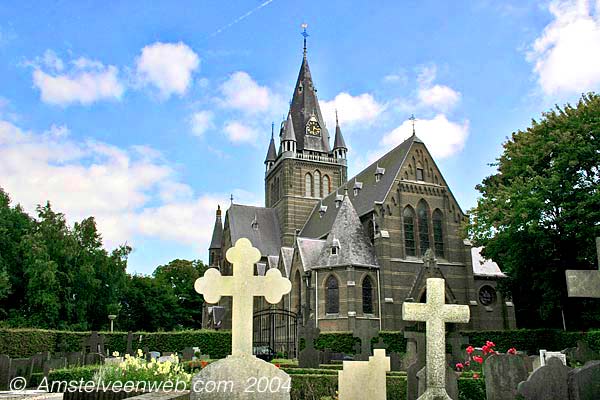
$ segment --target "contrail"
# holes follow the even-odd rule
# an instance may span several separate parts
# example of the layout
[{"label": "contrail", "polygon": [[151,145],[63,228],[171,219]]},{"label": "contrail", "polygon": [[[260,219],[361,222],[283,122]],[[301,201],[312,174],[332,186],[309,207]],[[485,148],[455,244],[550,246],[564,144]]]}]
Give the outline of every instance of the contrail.
[{"label": "contrail", "polygon": [[209,37],[213,37],[219,34],[225,30],[238,23],[252,14],[273,2],[275,0],[267,0],[255,8],[249,11],[228,24],[218,29],[211,34],[210,33]]}]

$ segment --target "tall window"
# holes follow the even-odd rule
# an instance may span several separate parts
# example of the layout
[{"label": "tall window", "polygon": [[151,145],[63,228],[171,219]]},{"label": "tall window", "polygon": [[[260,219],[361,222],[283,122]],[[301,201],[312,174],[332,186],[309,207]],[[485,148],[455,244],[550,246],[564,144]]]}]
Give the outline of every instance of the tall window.
[{"label": "tall window", "polygon": [[412,207],[406,207],[403,212],[404,228],[405,243],[406,255],[411,256],[416,256],[415,236],[414,221],[414,213]]},{"label": "tall window", "polygon": [[314,172],[314,189],[313,194],[314,192],[314,197],[322,197],[321,192],[321,175],[319,171],[318,170]]},{"label": "tall window", "polygon": [[335,314],[339,313],[339,287],[337,279],[332,275],[326,280],[326,313],[331,314]]},{"label": "tall window", "polygon": [[323,178],[323,197],[325,197],[330,193],[331,189],[331,185],[330,178],[329,179],[328,175],[324,175]]},{"label": "tall window", "polygon": [[308,172],[305,176],[305,196],[308,197],[313,197],[313,191],[312,193],[313,187],[313,178],[311,174],[309,173]]},{"label": "tall window", "polygon": [[302,283],[299,271],[296,271],[296,273],[294,279],[294,284],[296,287],[296,298],[294,304],[294,309],[298,311],[296,312],[301,312],[301,303]]},{"label": "tall window", "polygon": [[420,247],[419,245],[421,255],[424,255],[427,249],[430,248],[429,233],[429,222],[428,207],[425,201],[421,200],[419,203],[417,210],[418,219],[419,237]]},{"label": "tall window", "polygon": [[366,276],[362,284],[362,298],[363,314],[373,314],[373,287],[371,278],[368,276]]},{"label": "tall window", "polygon": [[434,245],[435,253],[436,257],[445,258],[444,252],[443,231],[443,216],[442,212],[438,209],[436,209],[433,214],[432,218],[433,226],[433,233]]},{"label": "tall window", "polygon": [[424,170],[422,164],[419,162],[417,162],[416,171],[416,179],[419,181],[424,181]]}]

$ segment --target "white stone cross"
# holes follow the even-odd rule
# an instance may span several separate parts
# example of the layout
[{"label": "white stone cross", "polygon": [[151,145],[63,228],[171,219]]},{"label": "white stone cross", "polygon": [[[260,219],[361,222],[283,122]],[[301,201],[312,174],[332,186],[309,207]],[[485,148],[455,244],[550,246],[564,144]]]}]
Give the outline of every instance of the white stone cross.
[{"label": "white stone cross", "polygon": [[374,349],[374,355],[369,357],[369,361],[343,361],[343,370],[338,372],[338,378],[339,400],[362,400],[366,398],[370,400],[386,400],[386,372],[390,370],[390,358],[385,355],[386,353],[385,349]]},{"label": "white stone cross", "polygon": [[426,304],[404,302],[402,312],[404,321],[426,321],[426,363],[427,389],[417,400],[436,399],[451,399],[445,390],[446,364],[445,331],[445,323],[467,323],[470,318],[470,311],[467,305],[451,305],[445,304],[445,280],[440,278],[429,278],[427,281]]},{"label": "white stone cross", "polygon": [[203,277],[197,279],[194,286],[197,292],[204,295],[205,301],[209,303],[217,303],[222,296],[232,296],[232,355],[252,354],[253,320],[253,305],[255,296],[264,296],[269,303],[278,303],[284,295],[291,291],[291,283],[287,278],[283,278],[280,271],[275,268],[269,269],[265,276],[254,276],[254,264],[261,259],[260,251],[252,246],[251,242],[244,237],[236,241],[235,246],[229,249],[226,254],[227,260],[233,264],[233,276],[224,276],[215,268],[208,269]]},{"label": "white stone cross", "polygon": [[[577,297],[600,298],[600,270],[597,271],[593,270],[566,270],[566,277],[568,293],[568,297]],[[600,267],[600,237],[596,237],[596,247],[599,269]]]}]

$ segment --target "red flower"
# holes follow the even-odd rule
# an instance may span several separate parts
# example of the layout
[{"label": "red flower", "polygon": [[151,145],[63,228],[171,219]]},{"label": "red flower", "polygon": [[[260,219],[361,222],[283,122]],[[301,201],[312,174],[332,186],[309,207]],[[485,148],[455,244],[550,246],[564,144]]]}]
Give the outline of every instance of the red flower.
[{"label": "red flower", "polygon": [[280,364],[275,364],[276,368],[280,368]]},{"label": "red flower", "polygon": [[470,361],[466,361],[465,364],[466,366],[470,366]]},{"label": "red flower", "polygon": [[479,374],[477,373],[475,373],[471,376],[473,376],[473,379],[479,379]]},{"label": "red flower", "polygon": [[508,349],[507,353],[510,354],[514,354],[512,355],[516,354],[517,351],[516,348],[513,347],[513,348]]},{"label": "red flower", "polygon": [[495,344],[494,343],[490,341],[486,341],[486,345],[491,348],[491,347],[495,347]]},{"label": "red flower", "polygon": [[473,360],[480,364],[484,363],[483,362],[483,358],[480,356],[473,356]]},{"label": "red flower", "polygon": [[490,350],[490,349],[488,345],[487,344],[483,346],[482,349],[483,353],[486,354],[491,351]]},{"label": "red flower", "polygon": [[464,367],[465,366],[461,363],[457,363],[455,367],[456,367],[457,370],[462,370]]},{"label": "red flower", "polygon": [[467,354],[469,354],[469,355],[473,353],[475,349],[471,346],[468,346],[466,349]]},{"label": "red flower", "polygon": [[206,361],[201,361],[201,368],[205,368],[209,363]]}]

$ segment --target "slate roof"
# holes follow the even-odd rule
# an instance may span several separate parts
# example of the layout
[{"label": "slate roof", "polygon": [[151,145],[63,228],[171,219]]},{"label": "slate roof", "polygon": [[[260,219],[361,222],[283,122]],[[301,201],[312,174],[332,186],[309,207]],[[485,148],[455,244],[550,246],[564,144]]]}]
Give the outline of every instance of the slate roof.
[{"label": "slate roof", "polygon": [[335,149],[340,148],[347,149],[340,127],[338,123],[336,123],[336,128],[335,133],[334,144],[333,148]]},{"label": "slate roof", "polygon": [[506,277],[506,275],[502,272],[497,264],[491,260],[484,258],[481,254],[482,247],[472,247],[471,250],[473,270],[475,276],[490,277]]},{"label": "slate roof", "polygon": [[[374,248],[364,231],[358,215],[352,204],[348,196],[344,196],[331,229],[327,237],[326,244],[322,250],[317,261],[317,267],[325,267],[343,265],[368,266],[378,266]],[[339,246],[337,254],[332,254],[331,250],[333,245]]]},{"label": "slate roof", "polygon": [[305,271],[309,270],[313,267],[318,265],[318,260],[321,253],[326,244],[326,240],[322,240],[299,237],[297,239],[297,246],[301,263]]},{"label": "slate roof", "polygon": [[[373,210],[374,202],[383,202],[391,188],[410,149],[414,142],[422,142],[417,136],[413,135],[366,168],[335,191],[322,200],[322,204],[327,207],[327,212],[321,217],[316,206],[300,233],[302,237],[319,238],[324,238],[330,231],[338,211],[335,205],[336,196],[349,188],[349,197],[358,215],[361,216]],[[376,168],[384,169],[385,172],[377,183],[375,179]],[[363,185],[356,197],[353,192],[356,183]]]},{"label": "slate roof", "polygon": [[270,255],[267,257],[267,261],[268,269],[277,268],[277,266],[279,262],[279,256],[277,255]]},{"label": "slate roof", "polygon": [[289,278],[291,269],[294,251],[294,247],[282,247],[279,259],[282,263],[286,274],[286,277]]},{"label": "slate roof", "polygon": [[222,223],[220,206],[219,206],[216,213],[215,225],[214,225],[212,237],[210,244],[209,249],[220,249],[222,246],[222,241],[223,227]]},{"label": "slate roof", "polygon": [[[290,108],[290,113],[292,117],[294,131],[296,135],[297,147],[298,151],[309,150],[328,153],[330,151],[329,144],[329,134],[322,116],[307,59],[305,54],[303,59],[294,91]],[[305,136],[306,124],[313,114],[317,120],[321,128],[321,137]]]},{"label": "slate roof", "polygon": [[275,146],[274,138],[272,136],[271,138],[268,149],[267,155],[265,161],[265,163],[269,161],[275,161],[277,157],[277,152]]},{"label": "slate roof", "polygon": [[[278,255],[281,244],[281,235],[276,210],[268,208],[243,205],[232,204],[227,212],[226,221],[229,225],[231,240],[233,244],[240,238],[246,237],[251,241],[252,245],[260,250],[262,256]],[[253,222],[256,222],[256,227],[253,227]]]},{"label": "slate roof", "polygon": [[282,131],[280,135],[281,137],[281,142],[286,141],[296,141],[296,136],[294,132],[294,127],[293,125],[291,113],[288,113],[288,116],[282,127]]}]

